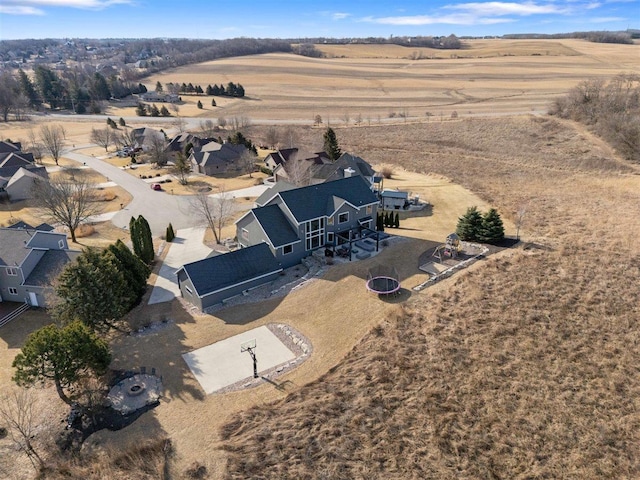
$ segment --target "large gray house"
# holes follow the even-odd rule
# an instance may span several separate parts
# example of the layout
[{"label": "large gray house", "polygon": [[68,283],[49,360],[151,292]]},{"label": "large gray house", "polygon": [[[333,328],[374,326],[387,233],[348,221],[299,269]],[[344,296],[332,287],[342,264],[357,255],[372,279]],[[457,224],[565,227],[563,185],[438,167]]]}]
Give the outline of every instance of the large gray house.
[{"label": "large gray house", "polygon": [[359,175],[353,175],[338,180],[297,188],[281,190],[276,188],[266,192],[259,198],[261,206],[252,209],[236,222],[238,244],[243,248],[263,242],[268,244],[274,256],[285,268],[297,264],[316,249],[346,243],[364,230],[371,231],[375,230],[375,221],[377,213],[378,199],[369,182]]},{"label": "large gray house", "polygon": [[81,252],[69,249],[66,234],[47,231],[50,227],[46,226],[33,228],[23,223],[16,228],[0,228],[0,301],[27,303],[35,307],[42,307],[47,305],[47,297],[52,292],[51,287],[52,281],[61,271],[67,263],[75,259]]},{"label": "large gray house", "polygon": [[283,269],[300,263],[302,259],[318,249],[348,243],[364,234],[374,233],[378,200],[367,181],[360,174],[334,181],[298,188],[291,184],[279,183],[259,197],[259,206],[251,210],[236,222],[239,250],[211,257],[185,265],[177,271],[178,282],[183,298],[201,309],[208,307],[275,279]]}]

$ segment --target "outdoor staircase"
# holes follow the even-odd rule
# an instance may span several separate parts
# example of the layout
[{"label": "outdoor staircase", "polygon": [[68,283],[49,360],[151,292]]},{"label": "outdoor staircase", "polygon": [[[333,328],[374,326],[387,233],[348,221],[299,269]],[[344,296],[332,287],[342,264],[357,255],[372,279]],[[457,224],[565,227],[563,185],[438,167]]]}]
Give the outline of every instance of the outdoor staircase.
[{"label": "outdoor staircase", "polygon": [[0,319],[0,327],[1,327],[7,324],[19,316],[30,308],[30,304],[24,303],[18,308],[14,310],[10,313],[4,317]]}]

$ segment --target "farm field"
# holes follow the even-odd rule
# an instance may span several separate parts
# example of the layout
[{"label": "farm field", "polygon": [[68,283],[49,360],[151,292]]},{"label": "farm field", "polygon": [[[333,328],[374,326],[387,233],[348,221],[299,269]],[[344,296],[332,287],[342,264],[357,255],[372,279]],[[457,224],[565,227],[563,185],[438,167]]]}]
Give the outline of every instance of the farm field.
[{"label": "farm field", "polygon": [[[284,298],[222,310],[213,315],[195,315],[180,304],[138,307],[130,316],[132,326],[170,318],[167,328],[137,337],[120,337],[114,340],[114,369],[156,365],[165,378],[166,395],[159,406],[122,431],[101,431],[89,438],[85,454],[95,456],[95,465],[148,440],[170,438],[175,448],[172,473],[180,479],[194,462],[205,466],[211,478],[436,478],[634,478],[640,475],[636,460],[639,452],[640,336],[637,331],[640,264],[640,167],[619,160],[611,148],[579,125],[540,114],[552,98],[592,75],[607,76],[640,68],[623,47],[564,40],[551,54],[538,56],[530,44],[522,63],[552,59],[532,71],[565,69],[552,86],[530,81],[531,69],[525,74],[531,94],[504,104],[489,95],[486,102],[464,103],[489,118],[476,118],[459,109],[459,119],[435,118],[379,125],[372,115],[386,117],[392,101],[372,93],[370,125],[353,126],[354,109],[345,128],[341,104],[350,105],[348,84],[361,82],[356,65],[382,63],[381,71],[406,61],[370,51],[351,58],[323,59],[349,64],[342,89],[325,89],[323,99],[303,98],[303,107],[289,106],[285,97],[266,87],[258,107],[245,111],[244,100],[229,100],[219,115],[246,115],[258,119],[314,118],[314,107],[324,100],[342,150],[361,156],[372,164],[392,166],[395,174],[387,186],[406,188],[433,204],[433,215],[405,220],[399,233],[408,238],[370,261],[338,266],[326,276]],[[310,339],[315,352],[307,362],[278,379],[278,385],[206,397],[179,357],[182,353],[269,322],[289,323]],[[497,254],[419,293],[410,289],[426,278],[417,268],[417,258],[447,234],[468,205],[498,208],[511,235],[518,212],[523,213],[523,245]],[[395,303],[366,295],[364,285],[369,266],[381,262],[397,265],[405,289]],[[0,331],[0,362],[6,367],[25,336],[14,324]],[[315,150],[322,145],[323,128],[298,127],[286,131],[296,144]],[[488,42],[478,60],[497,63],[484,71],[497,83],[498,61],[514,62],[515,53],[498,57],[493,42]],[[256,125],[245,130],[247,138],[265,139],[267,127]],[[222,60],[247,71],[258,57]],[[82,478],[122,475],[97,468],[83,471]],[[225,81],[241,82],[252,96],[249,78],[230,72]],[[301,78],[290,90],[306,96]],[[29,329],[43,323],[46,318],[29,319]],[[440,59],[446,66],[462,59]],[[320,61],[296,57],[276,60]],[[536,114],[508,115],[534,109]],[[134,476],[153,475],[137,469]],[[165,81],[178,81],[168,73]]]},{"label": "farm field", "polygon": [[[465,40],[466,48],[458,51],[448,51],[402,47],[393,45],[317,45],[319,49],[334,58],[310,58],[287,54],[271,54],[223,59],[185,67],[151,76],[145,84],[152,89],[157,81],[200,84],[203,88],[210,84],[242,83],[248,95],[243,99],[216,97],[217,107],[211,107],[209,97],[203,97],[204,110],[196,110],[197,97],[183,97],[188,104],[181,108],[181,115],[216,119],[220,117],[247,117],[258,123],[267,119],[283,121],[302,120],[312,123],[315,115],[320,115],[325,123],[340,124],[360,122],[366,124],[389,120],[390,114],[425,121],[427,112],[435,118],[448,117],[455,111],[460,116],[538,112],[546,112],[550,101],[585,79],[596,77],[608,78],[619,73],[640,73],[640,45],[606,45],[577,40]],[[421,54],[423,59],[413,59]]]}]

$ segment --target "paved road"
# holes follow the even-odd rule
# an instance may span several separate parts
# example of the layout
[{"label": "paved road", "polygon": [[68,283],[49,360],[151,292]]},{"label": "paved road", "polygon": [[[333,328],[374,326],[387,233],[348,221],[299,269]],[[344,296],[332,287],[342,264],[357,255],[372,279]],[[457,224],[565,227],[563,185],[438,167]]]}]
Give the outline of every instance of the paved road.
[{"label": "paved road", "polygon": [[[114,182],[123,188],[132,195],[133,199],[124,209],[116,213],[111,220],[118,227],[127,229],[131,216],[143,215],[148,220],[153,236],[159,236],[165,234],[167,226],[171,222],[175,230],[194,226],[203,222],[190,213],[189,199],[185,197],[172,195],[164,191],[155,191],[151,189],[149,183],[132,175],[121,169],[95,157],[78,153],[71,149],[64,152],[65,157],[78,162],[84,163],[107,178],[109,182]],[[85,148],[86,145],[76,146],[76,149]]]},{"label": "paved road", "polygon": [[178,287],[177,280],[175,273],[179,268],[185,264],[206,258],[213,251],[203,243],[204,236],[206,228],[202,227],[195,227],[177,230],[175,239],[166,245],[169,249],[161,267],[152,292],[147,304],[154,304],[172,301],[174,297],[180,296],[180,291]]}]

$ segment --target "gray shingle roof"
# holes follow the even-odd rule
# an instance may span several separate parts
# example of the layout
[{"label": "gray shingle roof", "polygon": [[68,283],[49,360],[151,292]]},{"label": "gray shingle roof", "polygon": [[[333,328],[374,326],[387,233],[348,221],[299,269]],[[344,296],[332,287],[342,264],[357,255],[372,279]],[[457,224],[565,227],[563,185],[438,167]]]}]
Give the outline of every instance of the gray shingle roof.
[{"label": "gray shingle roof", "polygon": [[344,200],[358,208],[367,205],[377,203],[377,198],[363,178],[359,176],[354,176],[342,179],[281,192],[279,194],[296,219],[300,223],[316,218],[332,214],[334,211],[328,211],[332,205],[336,205],[336,200],[332,197],[337,197]]},{"label": "gray shingle roof", "polygon": [[201,297],[207,294],[226,289],[259,276],[281,271],[282,267],[273,255],[269,247],[265,242],[260,244],[187,264],[182,267],[190,278],[197,293]]},{"label": "gray shingle roof", "polygon": [[74,260],[82,253],[78,251],[48,250],[39,261],[37,265],[31,272],[23,284],[27,285],[42,286],[47,286],[51,285],[52,277],[57,277],[61,272],[65,265]]},{"label": "gray shingle roof", "polygon": [[253,209],[252,212],[262,227],[272,244],[276,248],[297,242],[299,239],[297,233],[292,227],[282,211],[276,204]]},{"label": "gray shingle roof", "polygon": [[320,166],[314,173],[314,177],[329,180],[336,180],[344,177],[344,170],[351,167],[357,174],[366,177],[372,177],[375,173],[373,169],[366,161],[361,158],[344,152],[336,162]]},{"label": "gray shingle roof", "polygon": [[13,266],[20,265],[24,259],[29,254],[30,249],[25,246],[30,241],[34,232],[33,230],[16,229],[6,228],[0,228],[0,265]]},{"label": "gray shingle roof", "polygon": [[297,188],[294,184],[282,180],[277,182],[271,187],[263,192],[261,195],[256,198],[255,203],[256,205],[261,206],[265,205],[269,201],[279,192],[287,190],[291,190]]}]

